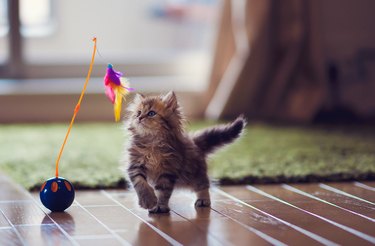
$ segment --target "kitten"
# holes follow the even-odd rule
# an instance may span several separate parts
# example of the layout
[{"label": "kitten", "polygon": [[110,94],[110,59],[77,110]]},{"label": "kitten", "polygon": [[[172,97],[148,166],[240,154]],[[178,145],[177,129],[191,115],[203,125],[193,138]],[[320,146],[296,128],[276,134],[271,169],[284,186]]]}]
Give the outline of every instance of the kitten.
[{"label": "kitten", "polygon": [[174,187],[188,187],[197,193],[196,207],[206,207],[210,206],[209,188],[210,184],[207,172],[206,156],[220,147],[232,142],[239,137],[246,123],[245,119],[241,116],[229,124],[206,129],[193,135],[188,135],[183,129],[184,118],[174,92],[169,92],[166,96],[147,97],[137,94],[130,109],[130,117],[127,123],[131,134],[130,145],[126,152],[127,166],[127,172],[130,179],[138,196],[139,204],[142,208],[148,209],[152,213],[165,213],[170,211],[168,203]]}]

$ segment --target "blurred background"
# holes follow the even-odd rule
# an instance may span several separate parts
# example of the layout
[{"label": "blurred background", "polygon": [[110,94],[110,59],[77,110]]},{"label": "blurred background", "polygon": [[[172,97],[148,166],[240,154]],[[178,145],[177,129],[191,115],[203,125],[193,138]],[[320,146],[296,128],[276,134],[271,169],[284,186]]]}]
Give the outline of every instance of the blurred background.
[{"label": "blurred background", "polygon": [[241,140],[214,156],[210,161],[210,176],[226,184],[360,180],[375,180],[375,174],[375,45],[375,0],[369,0],[109,0],[103,1],[81,0],[0,0],[0,169],[28,189],[39,189],[41,184],[53,171],[54,158],[73,113],[87,74],[93,48],[92,37],[97,36],[99,52],[96,56],[93,72],[62,162],[62,173],[80,187],[122,187],[125,181],[118,169],[124,138],[121,129],[122,125],[114,123],[113,106],[105,96],[103,80],[108,62],[117,70],[124,72],[137,92],[149,94],[161,94],[174,89],[189,121],[188,130],[195,130],[217,123],[216,120],[229,120],[243,113],[251,122]]},{"label": "blurred background", "polygon": [[94,1],[86,0],[0,0],[0,123],[29,122],[56,122],[69,120],[83,85],[91,57],[93,36],[98,37],[98,46],[101,56],[97,55],[92,77],[79,116],[80,121],[113,121],[112,106],[104,96],[102,81],[107,63],[112,63],[117,70],[123,71],[138,92],[147,93],[160,93],[175,90],[189,118],[227,119],[244,112],[251,119],[273,122],[301,123],[306,124],[325,122],[343,123],[350,122],[375,122],[375,46],[374,17],[375,2],[371,0],[262,0],[145,0],[141,1],[121,0]]}]

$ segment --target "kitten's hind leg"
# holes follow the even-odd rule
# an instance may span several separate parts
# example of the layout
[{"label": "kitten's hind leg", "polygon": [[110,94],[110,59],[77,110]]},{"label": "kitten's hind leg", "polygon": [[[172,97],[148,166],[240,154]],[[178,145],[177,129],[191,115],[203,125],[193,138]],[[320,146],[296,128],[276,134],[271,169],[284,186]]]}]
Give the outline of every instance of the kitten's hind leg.
[{"label": "kitten's hind leg", "polygon": [[209,190],[208,188],[202,190],[196,191],[197,197],[197,199],[195,203],[195,207],[209,207],[211,204]]},{"label": "kitten's hind leg", "polygon": [[201,168],[198,170],[197,174],[193,177],[192,178],[192,182],[191,182],[193,190],[196,192],[197,198],[197,199],[195,203],[195,207],[209,207],[211,204],[209,191],[210,183],[209,178],[207,174],[207,165],[205,161],[204,161],[200,163]]},{"label": "kitten's hind leg", "polygon": [[169,205],[168,207],[169,200],[172,194],[176,178],[176,176],[171,174],[161,174],[156,183],[155,188],[158,200],[157,205],[153,208],[148,211],[151,213],[168,213],[170,210]]}]

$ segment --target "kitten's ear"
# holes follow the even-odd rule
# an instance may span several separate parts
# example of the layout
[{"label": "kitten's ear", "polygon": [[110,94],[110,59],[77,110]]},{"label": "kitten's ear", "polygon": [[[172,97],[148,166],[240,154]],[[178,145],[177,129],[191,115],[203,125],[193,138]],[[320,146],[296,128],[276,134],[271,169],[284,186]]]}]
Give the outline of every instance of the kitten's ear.
[{"label": "kitten's ear", "polygon": [[143,94],[137,93],[135,96],[133,101],[135,104],[139,104],[145,97]]},{"label": "kitten's ear", "polygon": [[145,97],[144,95],[137,93],[134,97],[132,103],[131,103],[128,105],[127,110],[131,112],[135,112],[135,111],[138,107],[142,101]]},{"label": "kitten's ear", "polygon": [[177,108],[178,106],[177,98],[174,92],[172,91],[170,91],[170,92],[166,94],[166,95],[162,97],[162,101],[165,103],[166,107],[171,109],[173,110]]}]

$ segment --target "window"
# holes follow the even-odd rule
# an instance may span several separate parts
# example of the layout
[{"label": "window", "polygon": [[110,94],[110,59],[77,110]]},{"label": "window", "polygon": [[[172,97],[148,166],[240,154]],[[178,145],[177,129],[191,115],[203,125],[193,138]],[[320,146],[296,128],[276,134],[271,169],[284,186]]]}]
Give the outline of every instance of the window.
[{"label": "window", "polygon": [[21,30],[22,36],[27,37],[32,37],[45,36],[50,35],[53,30],[56,29],[54,25],[54,19],[55,13],[53,13],[52,2],[51,0],[20,0],[20,12]]},{"label": "window", "polygon": [[4,64],[8,58],[8,51],[9,49],[7,39],[8,38],[7,35],[9,27],[8,26],[7,4],[6,0],[0,0],[0,64]]},{"label": "window", "polygon": [[[0,77],[52,78],[83,77],[90,59],[92,43],[91,38],[95,35],[98,39],[98,47],[103,57],[97,56],[93,76],[102,76],[103,65],[110,61],[120,70],[126,71],[128,76],[187,76],[198,75],[202,78],[207,77],[214,45],[215,34],[220,4],[220,0],[167,0],[163,1],[147,0],[140,1],[124,0],[95,1],[89,0],[10,0],[0,0],[2,5],[1,9],[5,14],[0,16],[6,16],[7,11],[14,17],[18,15],[15,7],[10,6],[9,2],[18,2],[20,23],[10,23],[11,30],[6,34],[0,37],[0,46],[2,50],[14,50],[8,55],[13,61],[17,49],[6,46],[18,44],[20,53],[16,63],[12,62],[12,66],[19,66],[12,75],[6,70],[1,70]],[[7,32],[7,17],[1,20],[1,27]],[[19,35],[8,35],[18,31]]]},{"label": "window", "polygon": [[83,78],[87,73],[92,51],[92,37],[96,35],[101,56],[97,54],[90,83],[87,92],[99,100],[92,100],[90,106],[81,115],[81,119],[92,120],[112,120],[112,111],[107,108],[111,106],[104,101],[102,79],[108,62],[112,63],[117,70],[124,72],[136,89],[142,92],[158,92],[170,90],[178,91],[182,97],[182,101],[186,114],[197,117],[203,113],[202,92],[207,88],[212,56],[215,46],[216,28],[222,0],[109,0],[103,1],[81,0],[0,0],[0,108],[13,108],[5,111],[0,115],[0,122],[13,122],[28,121],[33,122],[69,120],[71,116],[71,108],[67,105],[73,105],[82,88]]}]

